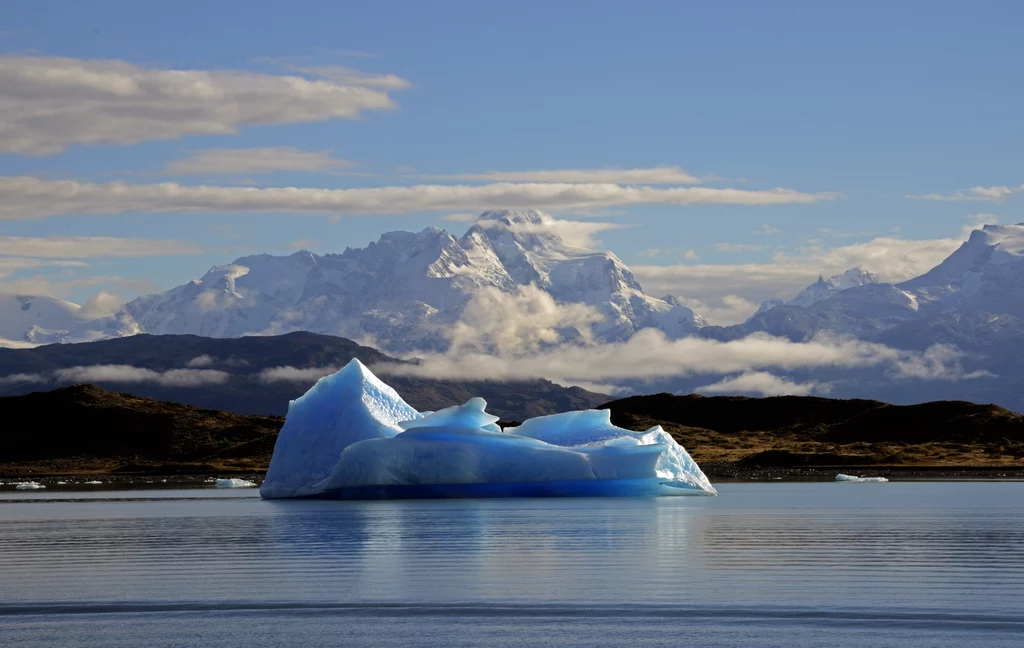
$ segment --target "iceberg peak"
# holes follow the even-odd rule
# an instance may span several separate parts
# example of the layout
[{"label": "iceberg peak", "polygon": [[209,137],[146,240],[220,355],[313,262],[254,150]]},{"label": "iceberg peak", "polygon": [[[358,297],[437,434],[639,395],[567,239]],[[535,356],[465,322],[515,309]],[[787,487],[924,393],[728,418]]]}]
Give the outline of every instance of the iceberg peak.
[{"label": "iceberg peak", "polygon": [[417,419],[400,422],[399,426],[404,430],[426,427],[465,427],[482,429],[486,431],[500,433],[501,429],[496,424],[500,417],[486,413],[486,400],[480,397],[473,397],[464,404],[443,409],[429,414]]}]

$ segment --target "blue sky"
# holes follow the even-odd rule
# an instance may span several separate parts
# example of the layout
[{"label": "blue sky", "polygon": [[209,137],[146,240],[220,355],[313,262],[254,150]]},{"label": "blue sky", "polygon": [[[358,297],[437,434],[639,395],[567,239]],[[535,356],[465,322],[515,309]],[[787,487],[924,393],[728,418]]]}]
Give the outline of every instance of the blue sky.
[{"label": "blue sky", "polygon": [[[941,258],[970,223],[1020,221],[1024,175],[1022,120],[1024,49],[1020,35],[1024,6],[1017,2],[781,3],[432,2],[177,2],[34,2],[3,8],[0,62],[18,83],[0,82],[0,104],[9,121],[0,136],[0,177],[40,179],[33,189],[0,180],[0,238],[0,292],[46,292],[81,302],[102,288],[126,296],[178,285],[238,256],[256,252],[288,253],[299,241],[321,253],[364,245],[386,230],[442,226],[459,235],[467,225],[440,218],[483,209],[469,197],[447,209],[426,211],[415,201],[349,211],[223,208],[204,203],[200,213],[183,213],[182,203],[165,196],[126,206],[106,188],[88,202],[54,207],[55,181],[258,188],[340,189],[421,185],[481,187],[520,176],[464,179],[493,171],[531,173],[532,186],[556,176],[538,171],[680,168],[699,181],[691,184],[628,183],[667,189],[791,190],[806,199],[775,205],[745,194],[731,204],[687,198],[669,204],[536,205],[560,217],[629,226],[596,236],[633,268],[652,293],[677,292],[730,320],[776,289],[790,292],[810,275],[840,271],[854,262],[895,281]],[[34,253],[21,237],[99,237],[188,243],[133,257],[99,250],[83,259],[38,242]],[[233,100],[217,94],[180,99],[161,70],[249,73],[223,87],[245,86]],[[158,98],[171,91],[171,101],[113,101],[117,87],[86,87],[93,73],[136,78]],[[349,102],[344,87],[363,93],[359,119],[324,116],[324,102]],[[329,99],[307,98],[305,88],[267,87],[287,76],[333,85]],[[763,271],[780,264],[796,267],[773,287]],[[174,167],[198,156],[208,170],[182,174]],[[215,171],[204,151],[230,149]],[[128,142],[116,142],[110,124],[123,123]],[[284,157],[295,160],[289,170],[272,168]],[[728,294],[747,301],[729,306],[720,300]],[[55,79],[72,68],[75,83]]]}]

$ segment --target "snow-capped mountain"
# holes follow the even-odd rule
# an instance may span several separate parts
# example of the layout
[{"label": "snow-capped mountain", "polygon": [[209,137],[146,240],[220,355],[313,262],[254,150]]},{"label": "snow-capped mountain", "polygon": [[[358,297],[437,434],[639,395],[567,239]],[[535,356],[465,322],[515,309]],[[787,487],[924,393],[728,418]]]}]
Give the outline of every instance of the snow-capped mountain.
[{"label": "snow-capped mountain", "polygon": [[1012,225],[986,225],[981,229],[973,231],[968,241],[944,261],[926,274],[903,283],[898,286],[914,296],[924,312],[988,312],[1024,316],[1024,224]]},{"label": "snow-capped mountain", "polygon": [[131,316],[123,310],[110,314],[100,313],[91,308],[87,308],[67,301],[45,296],[0,295],[0,347],[89,341],[131,335],[141,332],[140,328]]},{"label": "snow-capped mountain", "polygon": [[791,305],[806,307],[829,298],[839,292],[860,286],[880,283],[877,275],[854,267],[843,274],[833,276],[827,280],[820,276],[818,281],[802,291],[795,297],[787,303]]},{"label": "snow-capped mountain", "polygon": [[[880,284],[874,274],[856,269],[828,280],[821,279],[785,304],[767,303],[745,323],[730,327],[707,327],[702,334],[719,339],[732,339],[756,332],[766,332],[796,340],[808,339],[821,332],[873,339],[885,332],[913,324],[915,329],[945,331],[936,341],[955,339],[967,351],[971,350],[971,333],[951,333],[950,328],[971,325],[973,334],[981,335],[977,328],[982,321],[996,322],[999,317],[975,317],[980,315],[1024,317],[1024,225],[985,225],[983,229],[975,230],[967,241],[944,261],[926,274],[899,284]],[[919,323],[945,317],[944,326],[931,329],[922,328]],[[886,335],[887,339],[904,338],[896,331]]]},{"label": "snow-capped mountain", "polygon": [[141,297],[127,304],[127,310],[147,334],[188,333],[214,337],[234,337],[304,330],[366,340],[392,351],[443,350],[449,342],[445,332],[459,318],[467,302],[487,287],[510,293],[532,283],[549,293],[557,302],[590,304],[605,317],[593,328],[597,339],[607,341],[626,340],[641,328],[656,327],[675,339],[694,333],[707,323],[689,308],[645,295],[632,273],[613,253],[572,246],[559,235],[550,216],[533,210],[486,212],[458,239],[442,229],[428,228],[419,232],[389,232],[365,248],[345,250],[342,254],[317,255],[303,250],[288,256],[259,255],[240,258],[228,265],[214,267],[203,277],[163,293]]},{"label": "snow-capped mountain", "polygon": [[829,298],[838,293],[848,289],[860,286],[879,283],[879,277],[873,273],[865,271],[858,268],[853,268],[840,275],[835,275],[826,280],[823,276],[819,276],[817,281],[803,290],[789,301],[774,299],[762,302],[755,315],[766,312],[776,307],[785,305],[807,307]]}]

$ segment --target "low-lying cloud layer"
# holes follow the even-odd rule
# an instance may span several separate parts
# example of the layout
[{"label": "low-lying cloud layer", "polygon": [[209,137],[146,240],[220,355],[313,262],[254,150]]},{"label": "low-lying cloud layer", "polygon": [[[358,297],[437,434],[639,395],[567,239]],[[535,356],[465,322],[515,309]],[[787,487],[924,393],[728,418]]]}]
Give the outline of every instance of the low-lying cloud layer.
[{"label": "low-lying cloud layer", "polygon": [[775,375],[768,372],[747,372],[738,376],[730,377],[709,385],[698,387],[695,391],[702,394],[737,394],[761,396],[765,397],[790,395],[797,396],[806,396],[816,393],[828,393],[828,386],[815,382],[798,383]]},{"label": "low-lying cloud layer", "polygon": [[160,371],[126,365],[91,365],[73,367],[55,371],[53,375],[55,381],[59,383],[81,383],[100,382],[129,383],[152,383],[169,387],[199,387],[212,384],[222,384],[230,378],[230,374],[221,371],[205,369],[175,369]]},{"label": "low-lying cloud layer", "polygon": [[822,336],[807,342],[796,342],[763,334],[754,334],[742,339],[725,342],[694,337],[671,341],[656,329],[644,329],[625,342],[589,345],[566,344],[527,354],[507,352],[491,353],[468,352],[420,355],[424,362],[418,365],[386,365],[387,373],[451,379],[516,380],[541,377],[565,384],[642,380],[699,375],[725,375],[774,370],[779,371],[878,368],[895,379],[957,380],[982,377],[978,374],[965,374],[959,363],[963,356],[949,347],[934,347],[923,353],[903,350],[860,340]]}]

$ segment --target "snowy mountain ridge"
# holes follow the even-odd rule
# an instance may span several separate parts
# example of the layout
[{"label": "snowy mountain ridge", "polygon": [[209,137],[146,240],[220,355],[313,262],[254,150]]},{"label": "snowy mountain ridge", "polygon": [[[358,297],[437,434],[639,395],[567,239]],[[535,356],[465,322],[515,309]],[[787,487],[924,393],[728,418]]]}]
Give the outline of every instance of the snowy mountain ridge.
[{"label": "snowy mountain ridge", "polygon": [[31,346],[56,343],[83,342],[132,335],[143,332],[137,323],[126,311],[121,310],[112,314],[98,313],[93,308],[46,296],[8,295],[0,294],[0,346]]},{"label": "snowy mountain ridge", "polygon": [[562,304],[579,303],[594,307],[604,318],[593,328],[596,339],[604,341],[626,340],[641,328],[656,327],[675,339],[697,331],[707,323],[689,308],[647,296],[628,268],[612,253],[568,245],[550,226],[554,219],[538,211],[486,211],[459,240],[441,228],[428,228],[418,232],[389,232],[364,248],[349,248],[340,254],[317,255],[304,250],[288,256],[258,255],[239,258],[229,265],[217,266],[200,278],[165,292],[134,299],[125,309],[144,331],[155,334],[187,333],[216,337],[282,333],[303,330],[369,341],[390,351],[443,350],[448,346],[446,331],[459,319],[466,303],[486,288],[512,294],[521,286],[536,285]]},{"label": "snowy mountain ridge", "polygon": [[[854,270],[826,281],[821,279],[789,303],[769,302],[743,324],[727,327],[706,327],[700,334],[718,339],[735,339],[758,331],[795,340],[806,340],[821,332],[871,339],[890,331],[893,339],[904,339],[898,332],[903,328],[946,318],[945,333],[933,341],[937,343],[955,339],[964,351],[971,351],[975,345],[972,340],[985,333],[977,328],[981,315],[995,328],[1000,316],[1024,317],[1024,225],[987,225],[971,233],[970,238],[940,264],[925,274],[898,284],[879,283],[873,274]],[[967,327],[975,328],[954,333],[948,328]]]}]

